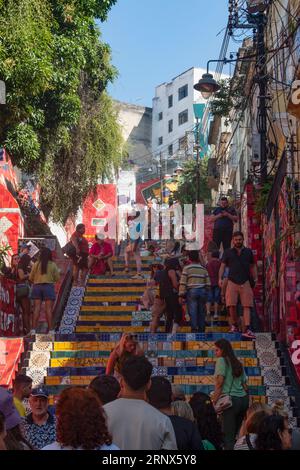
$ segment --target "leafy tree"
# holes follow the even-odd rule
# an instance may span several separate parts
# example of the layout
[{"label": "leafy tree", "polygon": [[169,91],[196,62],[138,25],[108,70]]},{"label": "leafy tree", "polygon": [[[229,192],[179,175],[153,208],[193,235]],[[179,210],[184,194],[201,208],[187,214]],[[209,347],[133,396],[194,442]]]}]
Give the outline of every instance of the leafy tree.
[{"label": "leafy tree", "polygon": [[110,63],[110,50],[108,45],[101,42],[95,19],[105,20],[109,10],[116,0],[3,0],[0,4],[0,78],[6,82],[7,92],[7,105],[3,108],[0,126],[0,145],[4,144],[11,155],[14,164],[27,173],[34,174],[42,187],[42,207],[46,215],[52,214],[54,220],[64,222],[68,216],[75,213],[88,192],[95,187],[99,178],[107,177],[119,163],[122,151],[122,140],[115,110],[111,100],[105,93],[106,85],[116,77],[116,70]]},{"label": "leafy tree", "polygon": [[210,110],[213,116],[219,116],[229,118],[232,110],[239,112],[241,108],[244,98],[244,93],[243,88],[245,79],[243,76],[239,77],[235,77],[224,79],[219,80],[220,89],[214,95],[210,102]]},{"label": "leafy tree", "polygon": [[198,168],[197,161],[193,159],[186,162],[183,167],[183,172],[179,179],[178,186],[178,190],[174,194],[174,198],[179,201],[181,205],[186,204],[195,204],[197,200],[197,171],[199,171],[199,195],[200,201],[205,203],[206,206],[210,206],[211,202],[211,192],[208,186],[207,181],[207,158],[200,160]]}]

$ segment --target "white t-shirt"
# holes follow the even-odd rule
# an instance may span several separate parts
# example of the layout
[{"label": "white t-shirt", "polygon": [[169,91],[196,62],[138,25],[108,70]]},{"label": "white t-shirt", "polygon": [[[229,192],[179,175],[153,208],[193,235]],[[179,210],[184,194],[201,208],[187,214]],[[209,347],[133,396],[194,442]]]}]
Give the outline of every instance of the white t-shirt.
[{"label": "white t-shirt", "polygon": [[107,425],[114,442],[119,446],[121,450],[158,450],[162,449],[171,450],[177,450],[177,445],[174,431],[170,418],[153,407],[144,400],[120,398],[103,406],[107,416]]},{"label": "white t-shirt", "polygon": [[[41,450],[83,450],[81,447],[77,448],[73,448],[70,446],[63,446],[59,443],[57,441],[53,442],[53,443],[42,448]],[[113,444],[109,445],[105,445],[105,444],[100,447],[99,447],[94,450],[109,451],[115,451],[120,450],[117,446]]]}]

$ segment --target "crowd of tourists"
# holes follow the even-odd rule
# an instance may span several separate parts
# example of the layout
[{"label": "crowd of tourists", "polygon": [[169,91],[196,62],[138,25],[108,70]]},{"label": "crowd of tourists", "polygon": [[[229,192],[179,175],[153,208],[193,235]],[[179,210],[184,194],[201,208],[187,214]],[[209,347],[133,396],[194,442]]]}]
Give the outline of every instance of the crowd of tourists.
[{"label": "crowd of tourists", "polygon": [[[168,377],[152,376],[153,366],[137,345],[134,337],[127,337],[118,355],[120,368],[109,366],[108,374],[94,377],[88,387],[72,386],[62,391],[56,399],[54,407],[50,407],[48,392],[44,387],[32,388],[32,380],[25,375],[17,375],[12,392],[0,387],[0,450],[175,450],[193,452],[203,450],[282,450],[300,449],[300,437],[298,432],[289,428],[288,415],[280,401],[271,406],[259,403],[249,403],[247,380],[243,366],[234,354],[230,343],[223,338],[215,343],[216,362],[215,371],[215,388],[211,396],[198,391],[188,398],[179,386],[173,386]],[[230,406],[220,407],[220,397],[230,397]],[[24,406],[24,399],[28,399],[29,411]]]},{"label": "crowd of tourists", "polygon": [[[88,387],[67,387],[55,400],[54,406],[49,406],[49,396],[46,387],[32,388],[32,380],[24,375],[17,375],[12,393],[0,387],[0,450],[59,450],[82,449],[107,450],[158,450],[162,449],[186,451],[211,450],[283,450],[300,448],[300,434],[289,428],[288,415],[280,401],[271,406],[259,403],[250,403],[246,375],[243,365],[234,353],[230,341],[222,339],[215,342],[215,386],[210,396],[199,391],[188,397],[182,388],[173,385],[170,377],[152,376],[153,369],[135,334],[125,333],[109,356],[105,374],[94,378]],[[214,227],[213,240],[205,257],[200,250],[190,250],[179,242],[170,241],[163,247],[147,244],[154,258],[146,288],[141,300],[143,305],[152,312],[151,333],[156,333],[164,315],[166,332],[175,334],[183,324],[190,323],[192,333],[205,332],[208,316],[218,320],[222,308],[227,308],[230,320],[230,333],[241,330],[245,339],[255,339],[251,323],[255,309],[253,289],[257,280],[257,271],[252,250],[244,246],[243,233],[232,230],[237,218],[235,210],[229,207],[227,199],[222,197],[220,207],[213,212]],[[52,332],[52,311],[55,294],[54,286],[60,275],[49,249],[43,248],[34,264],[28,255],[29,245],[23,245],[20,255],[14,255],[9,275],[17,281],[17,298],[23,312],[24,333],[35,334],[42,304],[44,300],[49,331]],[[90,248],[85,235],[85,226],[80,223],[63,251],[73,262],[73,285],[82,285],[87,274],[115,276],[111,244],[99,233]],[[143,278],[141,260],[142,227],[136,214],[128,217],[128,239],[124,250],[125,274],[130,271],[130,256],[135,258],[137,272],[133,279]],[[34,303],[32,320],[30,314],[31,298]]]}]

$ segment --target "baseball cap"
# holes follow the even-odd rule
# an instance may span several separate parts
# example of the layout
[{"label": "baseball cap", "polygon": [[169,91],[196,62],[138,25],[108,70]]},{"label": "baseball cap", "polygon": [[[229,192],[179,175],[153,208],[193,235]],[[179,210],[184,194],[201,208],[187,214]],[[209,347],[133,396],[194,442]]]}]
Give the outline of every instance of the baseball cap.
[{"label": "baseball cap", "polygon": [[31,390],[31,396],[42,396],[48,398],[49,396],[49,394],[47,390],[43,387],[39,387]]},{"label": "baseball cap", "polygon": [[3,414],[5,418],[5,425],[7,430],[9,430],[20,424],[22,421],[22,419],[17,410],[15,407],[13,400],[13,395],[7,390],[2,387],[0,387],[0,410]]}]

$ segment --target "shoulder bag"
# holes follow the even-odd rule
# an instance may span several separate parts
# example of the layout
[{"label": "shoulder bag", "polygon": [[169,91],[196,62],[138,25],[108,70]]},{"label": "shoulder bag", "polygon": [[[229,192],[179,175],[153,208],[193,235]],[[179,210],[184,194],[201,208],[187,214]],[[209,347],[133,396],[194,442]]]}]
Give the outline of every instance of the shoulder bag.
[{"label": "shoulder bag", "polygon": [[217,414],[220,414],[227,409],[231,408],[232,406],[232,398],[230,394],[233,384],[234,378],[233,376],[231,386],[229,391],[228,394],[221,394],[217,401],[214,405],[215,410]]}]

